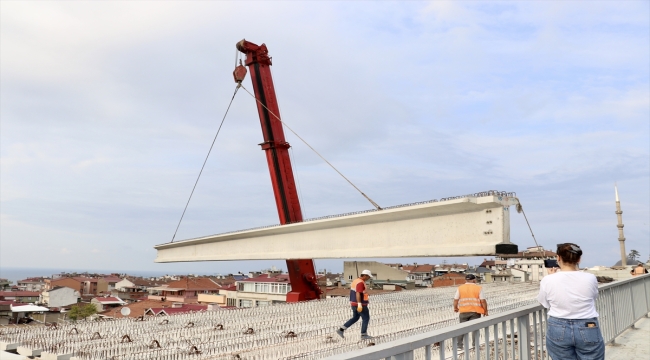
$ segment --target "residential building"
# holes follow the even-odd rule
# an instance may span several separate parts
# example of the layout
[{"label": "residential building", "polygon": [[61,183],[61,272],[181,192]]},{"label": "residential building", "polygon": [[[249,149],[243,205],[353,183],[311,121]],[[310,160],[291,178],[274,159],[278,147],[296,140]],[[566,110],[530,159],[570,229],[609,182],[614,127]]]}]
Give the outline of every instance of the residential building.
[{"label": "residential building", "polygon": [[170,282],[162,286],[151,288],[148,289],[150,294],[147,299],[154,300],[164,300],[183,303],[198,303],[198,294],[212,294],[217,295],[222,287],[209,278],[195,277],[194,278],[186,277],[179,280]]},{"label": "residential building", "polygon": [[246,307],[266,306],[278,303],[282,303],[286,302],[286,294],[291,291],[291,286],[288,274],[279,274],[275,275],[263,274],[256,277],[241,280],[236,282],[236,291],[226,291],[231,296],[227,298],[227,306]]},{"label": "residential building", "polygon": [[463,274],[467,272],[469,268],[468,264],[464,263],[465,264],[457,264],[453,263],[455,264],[447,264],[435,265],[434,274],[436,276],[440,276],[449,273],[454,273]]},{"label": "residential building", "polygon": [[[133,279],[124,278],[115,284],[115,288],[110,292],[112,296],[121,298],[123,300],[129,302],[137,301],[148,298],[148,293],[146,290],[150,286],[141,286],[143,280],[139,279],[140,281]],[[147,284],[152,282],[144,280]]]},{"label": "residential building", "polygon": [[502,269],[504,270],[499,270],[499,271],[492,274],[491,275],[493,282],[512,282],[513,275],[512,274],[509,270],[510,269]]},{"label": "residential building", "polygon": [[502,261],[506,261],[510,268],[522,270],[529,273],[528,278],[533,281],[538,281],[547,274],[544,265],[544,259],[555,259],[556,253],[544,249],[540,246],[536,246],[534,247],[530,247],[516,254],[509,254],[507,255],[503,254],[498,256],[498,259]]},{"label": "residential building", "polygon": [[374,284],[382,285],[386,283],[392,283],[390,284],[413,282],[410,276],[409,271],[405,270],[407,266],[401,267],[394,267],[375,261],[344,261],[344,271],[343,275],[344,279],[348,284],[358,277],[361,272],[366,269],[371,271],[374,278],[370,281]]},{"label": "residential building", "polygon": [[317,274],[319,286],[322,288],[324,288],[342,285],[347,282],[345,282],[343,274],[329,273],[327,273],[323,274]]},{"label": "residential building", "polygon": [[507,261],[503,260],[486,259],[478,266],[481,267],[487,268],[493,271],[498,271],[507,268]]},{"label": "residential building", "polygon": [[108,283],[104,280],[100,278],[75,277],[74,279],[80,281],[82,285],[82,289],[81,293],[83,294],[94,295],[103,294],[108,291]]},{"label": "residential building", "polygon": [[7,301],[14,301],[20,303],[35,303],[39,301],[39,297],[40,293],[35,291],[0,291],[0,300]]},{"label": "residential building", "polygon": [[118,297],[114,297],[104,296],[102,297],[96,297],[91,300],[91,304],[95,305],[98,313],[118,307],[122,306],[127,303]]},{"label": "residential building", "polygon": [[57,277],[59,278],[45,279],[45,283],[44,292],[55,288],[56,287],[66,287],[71,288],[77,291],[81,294],[83,291],[83,284],[78,280],[71,277]]},{"label": "residential building", "polygon": [[45,288],[46,284],[45,282],[46,278],[42,277],[33,277],[17,281],[17,286],[20,290],[25,291],[29,291],[42,292]]},{"label": "residential building", "polygon": [[432,287],[457,286],[461,285],[466,283],[465,278],[465,274],[451,273],[448,273],[432,278]]},{"label": "residential building", "polygon": [[409,275],[410,279],[415,282],[416,285],[421,286],[431,286],[431,280],[434,275],[434,271],[435,265],[423,264],[421,265],[417,265],[409,271]]},{"label": "residential building", "polygon": [[39,303],[43,304],[50,308],[61,308],[69,305],[76,304],[79,300],[81,296],[78,290],[68,287],[58,286],[51,289],[43,291],[40,296]]},{"label": "residential building", "polygon": [[122,280],[122,279],[116,276],[112,275],[108,276],[104,276],[103,279],[106,283],[107,285],[107,289],[104,293],[109,293],[116,288],[116,284]]},{"label": "residential building", "polygon": [[228,286],[223,286],[219,291],[219,295],[224,295],[226,298],[226,306],[229,307],[236,307],[237,305],[237,287],[236,283]]},{"label": "residential building", "polygon": [[8,325],[11,320],[13,318],[12,314],[13,315],[11,307],[11,301],[0,301],[0,325]]},{"label": "residential building", "polygon": [[[483,267],[478,267],[471,272],[476,276],[481,279],[481,282],[487,282],[491,282],[492,280],[491,273],[492,275],[493,271],[487,268]],[[487,280],[489,276],[489,281],[487,281]]]},{"label": "residential building", "polygon": [[115,284],[115,290],[122,292],[134,292],[138,290],[134,282],[133,282],[127,278],[124,278]]},{"label": "residential building", "polygon": [[4,291],[6,289],[11,287],[11,282],[8,281],[8,279],[2,278],[0,278],[0,291]]},{"label": "residential building", "polygon": [[217,304],[218,306],[225,307],[227,306],[227,296],[224,294],[219,294],[209,293],[211,294],[200,293],[197,298],[197,302],[200,304]]},{"label": "residential building", "polygon": [[509,268],[511,269],[506,269],[513,275],[512,280],[514,282],[525,282],[530,281],[531,273],[525,270],[520,269],[516,268]]}]

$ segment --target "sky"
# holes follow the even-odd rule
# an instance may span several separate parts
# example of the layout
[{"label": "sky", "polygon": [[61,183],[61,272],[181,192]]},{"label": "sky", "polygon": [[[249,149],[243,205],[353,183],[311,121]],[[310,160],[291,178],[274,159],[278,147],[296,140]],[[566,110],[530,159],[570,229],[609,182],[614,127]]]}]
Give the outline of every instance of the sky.
[{"label": "sky", "polygon": [[[539,244],[553,251],[556,243],[575,242],[584,249],[583,266],[610,265],[620,259],[613,184],[619,184],[627,251],[636,249],[645,261],[650,253],[650,1],[566,1],[504,2],[472,1],[392,2],[102,1],[1,1],[0,10],[0,268],[65,268],[207,273],[226,273],[284,266],[282,261],[217,262],[156,264],[154,245],[170,241],[205,157],[234,90],[235,43],[244,38],[257,44],[266,43],[273,60],[273,77],[283,120],[382,207],[490,190],[517,192]],[[175,239],[184,239],[279,223],[265,157],[258,144],[263,140],[254,99],[241,91],[235,98]],[[305,219],[368,209],[372,206],[292,134],[284,130],[292,148],[292,159]],[[512,212],[511,241],[523,248],[535,245],[522,215]],[[396,259],[392,262],[479,262],[483,258]],[[316,268],[342,272],[342,259],[316,260]]]}]

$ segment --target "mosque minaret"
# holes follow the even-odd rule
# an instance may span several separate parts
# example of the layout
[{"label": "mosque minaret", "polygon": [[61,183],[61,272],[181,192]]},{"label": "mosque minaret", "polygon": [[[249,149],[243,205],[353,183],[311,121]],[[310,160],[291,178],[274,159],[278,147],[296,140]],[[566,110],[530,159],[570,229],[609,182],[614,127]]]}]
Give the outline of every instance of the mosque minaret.
[{"label": "mosque minaret", "polygon": [[615,185],[616,210],[618,221],[617,227],[618,227],[619,236],[618,238],[620,246],[621,256],[621,266],[627,266],[627,257],[625,249],[625,239],[623,230],[624,226],[622,220],[622,213],[623,213],[621,209],[617,185]]}]

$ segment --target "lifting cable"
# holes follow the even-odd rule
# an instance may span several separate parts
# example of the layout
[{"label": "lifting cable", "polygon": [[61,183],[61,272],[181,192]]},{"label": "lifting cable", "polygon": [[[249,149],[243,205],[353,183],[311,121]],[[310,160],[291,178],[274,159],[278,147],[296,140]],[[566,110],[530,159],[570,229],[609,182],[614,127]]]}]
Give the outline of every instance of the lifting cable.
[{"label": "lifting cable", "polygon": [[279,116],[274,113],[253,94],[247,89],[242,85],[240,84],[243,89],[250,95],[263,107],[281,123],[288,129],[306,145],[324,161],[342,177],[360,193],[364,197],[378,210],[382,210],[382,208],[365,194],[337,169],[308,143],[301,137],[289,126],[285,122],[281,120]]},{"label": "lifting cable", "polygon": [[236,88],[217,131],[207,154],[203,164],[195,182],[194,186],[189,197],[181,216],[176,229],[172,238],[171,242],[174,242],[175,237],[179,228],[191,199],[208,159],[211,152],[225,120],[230,108],[237,93],[240,87],[242,87],[241,83],[239,83]]},{"label": "lifting cable", "polygon": [[[539,246],[537,242],[534,234],[528,220],[521,204],[520,200],[517,197],[517,202],[516,209],[518,213],[522,213],[524,217],[530,231],[533,239],[538,249],[539,249]],[[543,257],[547,257],[545,256],[545,252],[543,249],[544,254]]]}]

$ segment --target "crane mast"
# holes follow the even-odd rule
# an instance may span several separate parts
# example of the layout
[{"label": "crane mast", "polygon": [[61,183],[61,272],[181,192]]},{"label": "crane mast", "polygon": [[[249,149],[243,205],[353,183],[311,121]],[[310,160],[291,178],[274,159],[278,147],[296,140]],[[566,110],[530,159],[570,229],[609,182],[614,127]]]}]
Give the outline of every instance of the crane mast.
[{"label": "crane mast", "polygon": [[[265,44],[259,45],[243,40],[236,44],[238,50],[246,55],[245,65],[249,68],[259,114],[264,141],[260,145],[265,152],[279,217],[281,225],[299,222],[303,220],[298,194],[294,179],[289,153],[290,145],[285,139],[282,125],[270,67],[272,63]],[[322,292],[318,286],[313,259],[286,259],[292,290],[287,295],[287,302],[293,302],[317,299],[321,297]],[[246,68],[240,64],[233,73],[236,82],[242,82],[246,74]]]}]

